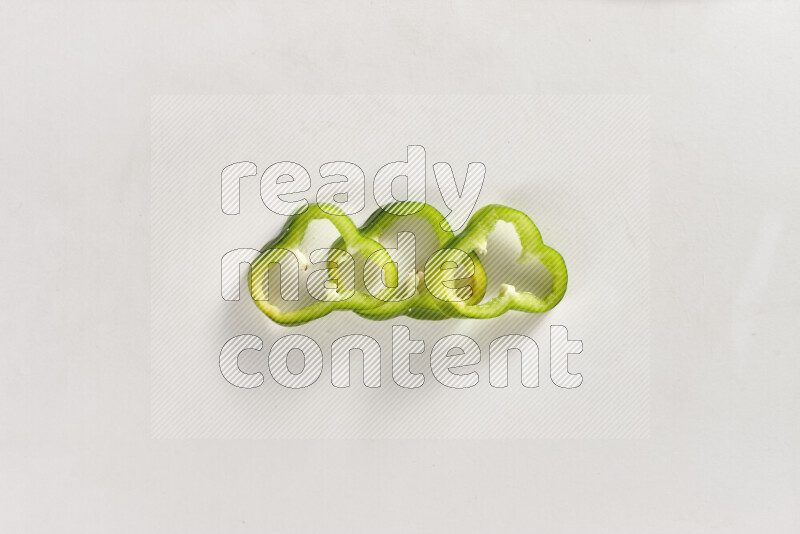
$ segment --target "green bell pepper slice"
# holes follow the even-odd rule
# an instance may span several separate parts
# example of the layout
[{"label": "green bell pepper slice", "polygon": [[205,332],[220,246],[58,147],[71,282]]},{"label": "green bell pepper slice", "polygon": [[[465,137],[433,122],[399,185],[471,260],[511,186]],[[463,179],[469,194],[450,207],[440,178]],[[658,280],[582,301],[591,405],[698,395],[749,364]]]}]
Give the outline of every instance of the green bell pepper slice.
[{"label": "green bell pepper slice", "polygon": [[[375,307],[384,303],[385,292],[378,297],[356,291],[354,287],[349,289],[344,297],[339,300],[320,300],[296,310],[283,311],[269,300],[268,270],[270,265],[278,263],[290,254],[294,254],[303,268],[307,268],[310,261],[300,252],[299,248],[311,222],[317,220],[328,220],[334,225],[340,234],[343,245],[358,252],[368,258],[374,254],[377,261],[387,267],[385,274],[387,283],[397,285],[397,271],[388,253],[378,242],[361,234],[353,222],[337,206],[327,204],[323,211],[318,204],[311,204],[306,208],[293,215],[287,222],[278,238],[269,242],[261,249],[261,253],[251,265],[248,279],[251,296],[260,310],[275,322],[285,325],[299,325],[324,316],[336,310],[355,310]],[[335,272],[339,266],[335,258],[322,261],[318,263],[327,263],[327,267]],[[282,279],[285,272],[281,272]],[[344,282],[341,278],[337,282]]]},{"label": "green bell pepper slice", "polygon": [[[386,231],[399,220],[406,220],[410,217],[418,217],[428,223],[435,236],[439,249],[453,239],[454,235],[444,216],[434,207],[425,203],[402,201],[391,204],[387,210],[380,209],[373,213],[359,230],[362,236],[379,242]],[[424,272],[416,272],[416,292],[412,297],[404,300],[389,300],[375,307],[355,310],[358,315],[372,320],[384,320],[403,315],[422,320],[440,320],[450,318],[442,310],[437,300],[428,290],[424,280]],[[468,282],[472,290],[469,299],[465,302],[470,305],[479,303],[485,293],[487,281],[484,269],[477,254],[470,253],[474,266],[474,272]],[[343,244],[341,237],[332,247],[341,249]],[[399,215],[395,213],[409,213],[409,215]]]},{"label": "green bell pepper slice", "polygon": [[[560,253],[544,244],[539,230],[530,218],[522,212],[505,206],[495,204],[486,206],[480,209],[473,215],[463,232],[444,245],[443,249],[451,249],[464,252],[486,254],[488,237],[499,221],[504,221],[513,225],[522,246],[522,251],[517,263],[528,263],[535,259],[539,260],[553,277],[549,294],[542,298],[528,292],[516,290],[513,286],[505,284],[501,285],[499,295],[485,303],[455,302],[437,299],[438,304],[443,313],[449,317],[460,317],[486,319],[496,317],[510,310],[532,313],[541,313],[550,310],[560,302],[566,292],[568,279],[567,269],[563,258]],[[447,260],[446,254],[440,263]]]}]

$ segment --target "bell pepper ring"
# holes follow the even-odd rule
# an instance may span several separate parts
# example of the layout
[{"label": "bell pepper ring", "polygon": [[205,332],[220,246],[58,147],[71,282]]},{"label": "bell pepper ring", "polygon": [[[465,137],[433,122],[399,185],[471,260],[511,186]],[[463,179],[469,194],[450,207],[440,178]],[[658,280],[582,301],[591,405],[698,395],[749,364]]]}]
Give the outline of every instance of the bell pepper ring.
[{"label": "bell pepper ring", "polygon": [[[346,246],[368,258],[375,258],[381,267],[386,267],[385,273],[388,284],[397,284],[397,271],[387,251],[377,242],[360,234],[353,222],[337,206],[327,205],[323,211],[318,204],[311,204],[289,218],[279,237],[269,242],[261,249],[261,253],[251,265],[248,280],[251,296],[260,310],[276,323],[292,326],[299,325],[324,316],[336,310],[345,309],[371,308],[383,303],[387,291],[377,297],[373,295],[355,291],[354,272],[345,274],[342,266],[353,259],[330,251],[326,259],[322,253],[315,256],[313,251],[306,259],[299,248],[311,222],[317,220],[328,220],[335,226]],[[340,298],[323,297],[312,295],[318,301],[296,310],[283,311],[269,300],[268,270],[270,265],[280,262],[284,259],[294,261],[288,274],[297,288],[299,266],[307,269],[309,264],[327,261],[329,269],[332,263],[341,276],[336,281],[342,294]],[[287,300],[298,300],[296,289]],[[286,276],[281,264],[281,276]]]},{"label": "bell pepper ring", "polygon": [[[550,310],[560,302],[566,293],[568,278],[566,265],[560,253],[544,244],[539,230],[530,218],[522,212],[505,206],[495,204],[486,206],[480,209],[473,215],[462,233],[445,245],[442,252],[447,251],[432,267],[440,266],[457,253],[472,252],[487,253],[488,237],[499,221],[512,224],[520,240],[522,250],[517,262],[524,264],[539,260],[552,277],[550,292],[543,299],[527,291],[517,291],[513,285],[501,284],[498,296],[485,303],[478,304],[439,297],[439,304],[444,313],[451,317],[462,317],[483,319],[496,317],[510,310],[532,313],[541,313]],[[428,276],[433,285],[440,281],[440,275]],[[436,291],[431,292],[437,297]]]},{"label": "bell pepper ring", "polygon": [[[417,217],[428,224],[435,238],[439,250],[455,236],[445,218],[433,205],[408,201],[392,203],[389,210],[378,210],[372,214],[360,229],[361,235],[381,243],[381,239],[395,223],[408,221],[412,217]],[[422,320],[446,320],[449,316],[442,311],[436,299],[432,296],[424,282],[425,271],[416,271],[411,273],[415,287],[415,293],[407,298],[395,298],[394,294],[384,303],[372,308],[354,310],[359,316],[374,320],[384,320],[403,315]],[[475,268],[469,276],[463,277],[468,280],[464,287],[470,293],[467,304],[477,304],[484,296],[487,281],[483,267],[477,254],[473,253],[470,256]],[[342,241],[341,237],[332,248],[342,248]],[[407,213],[407,215],[398,215],[398,213]],[[406,273],[397,273],[401,276]]]}]

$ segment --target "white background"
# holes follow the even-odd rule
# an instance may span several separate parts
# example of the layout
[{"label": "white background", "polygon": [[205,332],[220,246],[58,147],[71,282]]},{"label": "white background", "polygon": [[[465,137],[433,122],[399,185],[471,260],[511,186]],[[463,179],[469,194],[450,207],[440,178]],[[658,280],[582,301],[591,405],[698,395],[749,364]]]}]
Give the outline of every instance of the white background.
[{"label": "white background", "polygon": [[[798,231],[798,33],[800,6],[795,2],[585,0],[529,3],[299,2],[284,5],[242,2],[5,3],[0,21],[0,164],[3,202],[3,353],[6,365],[0,379],[0,530],[7,532],[531,532],[793,532],[800,531],[799,410],[797,390]],[[652,107],[652,282],[651,439],[642,440],[415,441],[175,441],[150,439],[149,284],[149,107],[151,95],[164,93],[649,94]]]}]

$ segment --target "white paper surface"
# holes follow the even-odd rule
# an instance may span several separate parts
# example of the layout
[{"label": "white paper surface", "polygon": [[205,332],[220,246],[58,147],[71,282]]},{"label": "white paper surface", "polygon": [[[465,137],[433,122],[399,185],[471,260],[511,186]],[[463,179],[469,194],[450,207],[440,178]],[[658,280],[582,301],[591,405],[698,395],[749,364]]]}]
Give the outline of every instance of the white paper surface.
[{"label": "white paper surface", "polygon": [[[0,376],[0,527],[3,532],[651,532],[796,532],[800,529],[797,452],[800,440],[797,394],[798,216],[798,3],[787,1],[582,1],[568,2],[294,2],[6,2],[0,22],[0,158],[4,253],[2,326],[5,370]],[[634,439],[286,439],[153,439],[151,418],[154,381],[150,353],[152,211],[152,97],[165,94],[250,95],[646,95],[650,103],[650,328],[649,437]],[[565,196],[530,215],[562,247],[583,251],[561,219]],[[401,155],[405,136],[376,153],[376,161],[388,162]],[[597,344],[578,328],[587,356],[575,365],[595,365]],[[262,167],[274,158],[254,145],[242,151]],[[462,166],[467,155],[440,159]],[[584,387],[599,375],[587,367]],[[431,152],[444,145],[425,139]]]}]

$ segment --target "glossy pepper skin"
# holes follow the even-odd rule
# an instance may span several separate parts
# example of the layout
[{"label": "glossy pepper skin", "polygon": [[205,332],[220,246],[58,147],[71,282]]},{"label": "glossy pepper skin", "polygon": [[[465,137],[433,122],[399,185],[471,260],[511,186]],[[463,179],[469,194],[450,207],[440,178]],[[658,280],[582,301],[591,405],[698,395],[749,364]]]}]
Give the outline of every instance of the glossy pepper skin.
[{"label": "glossy pepper skin", "polygon": [[[375,211],[359,230],[363,236],[379,242],[381,238],[391,226],[399,220],[406,220],[411,217],[418,217],[427,223],[434,233],[439,249],[455,237],[445,218],[435,207],[428,204],[415,202],[397,202],[390,205],[388,209]],[[403,315],[422,320],[440,320],[450,318],[441,308],[437,300],[428,290],[424,282],[424,273],[418,272],[415,280],[416,292],[411,298],[404,300],[390,300],[372,308],[355,310],[360,316],[375,320],[384,320]],[[471,289],[471,297],[467,300],[467,304],[477,304],[484,297],[487,281],[486,275],[477,253],[470,254],[474,267],[474,273],[467,282]],[[342,248],[342,239],[338,239],[333,248]],[[404,212],[410,215],[396,215]]]},{"label": "glossy pepper skin", "polygon": [[269,242],[262,248],[261,253],[251,266],[248,279],[250,292],[257,306],[271,319],[280,324],[291,326],[306,323],[340,309],[351,310],[376,307],[384,301],[369,294],[352,290],[352,296],[342,300],[326,301],[319,300],[308,306],[292,311],[282,311],[269,301],[267,291],[267,274],[269,266],[294,253],[303,268],[307,268],[310,262],[298,249],[311,222],[315,220],[329,220],[339,232],[343,243],[347,248],[357,251],[365,257],[370,257],[373,253],[382,264],[388,262],[386,273],[387,282],[395,285],[397,281],[397,273],[386,250],[377,242],[362,235],[350,219],[338,207],[326,205],[324,210],[317,204],[312,204],[290,218],[278,238]]},{"label": "glossy pepper skin", "polygon": [[567,289],[568,275],[566,265],[560,253],[544,244],[540,232],[531,219],[522,212],[505,206],[495,204],[483,207],[474,214],[463,231],[444,246],[445,249],[454,249],[466,252],[486,254],[488,236],[500,220],[512,224],[520,239],[522,251],[517,263],[528,263],[536,259],[540,261],[552,276],[551,292],[542,299],[530,293],[516,290],[513,286],[502,284],[499,296],[485,303],[455,302],[438,299],[438,303],[443,312],[450,317],[462,317],[483,319],[496,317],[510,310],[532,313],[541,313],[550,310],[560,302]]}]

